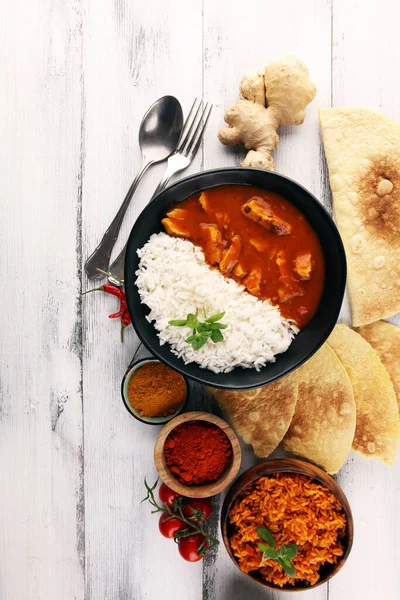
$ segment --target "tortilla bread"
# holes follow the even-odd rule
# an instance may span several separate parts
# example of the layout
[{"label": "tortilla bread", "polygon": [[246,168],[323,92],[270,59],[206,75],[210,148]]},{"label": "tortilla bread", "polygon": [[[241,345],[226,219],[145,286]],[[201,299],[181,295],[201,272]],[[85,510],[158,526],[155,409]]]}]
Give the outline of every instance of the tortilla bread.
[{"label": "tortilla bread", "polygon": [[328,473],[334,474],[339,470],[345,461],[352,446],[356,424],[356,405],[354,399],[352,385],[345,369],[333,350],[325,343],[317,353],[297,370],[298,375],[299,395],[293,420],[283,441],[284,449],[300,455],[325,468]]},{"label": "tortilla bread", "polygon": [[383,364],[387,370],[391,379],[396,394],[399,413],[400,411],[400,329],[394,325],[383,321],[379,321],[362,327],[357,330],[370,344],[377,352]]},{"label": "tortilla bread", "polygon": [[250,390],[237,391],[207,388],[216,398],[228,420],[236,431],[246,443],[252,445],[255,455],[260,458],[268,457],[277,447],[287,431],[295,411],[298,393],[297,371],[270,385]]},{"label": "tortilla bread", "polygon": [[353,387],[354,397],[357,409],[357,416],[356,429],[352,448],[367,458],[377,458],[389,466],[394,464],[398,450],[400,438],[400,421],[395,392],[388,373],[375,350],[360,334],[343,325],[337,325],[327,340],[332,349],[336,352],[347,372]]},{"label": "tortilla bread", "polygon": [[362,326],[394,314],[400,310],[400,124],[376,112],[356,107],[322,109],[319,111],[322,134],[330,178],[337,224],[345,247],[348,265],[348,286],[354,327]]}]

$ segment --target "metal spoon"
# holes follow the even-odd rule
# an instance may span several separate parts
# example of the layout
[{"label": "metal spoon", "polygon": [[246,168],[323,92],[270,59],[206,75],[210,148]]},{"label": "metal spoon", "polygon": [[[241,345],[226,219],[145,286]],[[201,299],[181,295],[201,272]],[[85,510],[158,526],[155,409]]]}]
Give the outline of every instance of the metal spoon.
[{"label": "metal spoon", "polygon": [[163,161],[176,149],[182,132],[183,124],[183,112],[179,102],[174,96],[164,96],[155,102],[147,111],[141,123],[139,133],[139,144],[142,156],[142,166],[131,185],[119,210],[104,235],[99,245],[85,263],[85,270],[89,279],[95,279],[105,277],[98,269],[108,271],[111,253],[117,238],[124,217],[136,188],[147,169],[153,164]]}]

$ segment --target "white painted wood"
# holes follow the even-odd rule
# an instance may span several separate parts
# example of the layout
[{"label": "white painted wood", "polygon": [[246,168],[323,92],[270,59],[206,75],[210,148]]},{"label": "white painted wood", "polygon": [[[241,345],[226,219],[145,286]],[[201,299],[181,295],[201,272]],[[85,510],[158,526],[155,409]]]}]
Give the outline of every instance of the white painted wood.
[{"label": "white painted wood", "polygon": [[[354,454],[338,475],[338,480],[345,491],[352,507],[355,523],[355,538],[353,550],[342,574],[330,582],[331,598],[361,598],[365,600],[385,599],[390,600],[398,597],[398,557],[400,550],[399,532],[400,528],[400,459],[392,470],[376,461],[366,461]],[[351,11],[346,0],[335,0],[333,11],[333,106],[356,105],[377,110],[396,120],[400,121],[400,109],[397,96],[399,77],[394,68],[393,57],[397,55],[398,48],[396,25],[400,18],[399,5],[388,0],[379,3],[372,0],[352,3]]]},{"label": "white painted wood", "polygon": [[[279,3],[197,0],[191,2],[154,0],[19,0],[4,5],[1,27],[0,176],[2,206],[0,267],[5,288],[0,291],[3,322],[0,344],[2,360],[0,395],[0,600],[138,600],[158,598],[221,600],[278,599],[287,595],[262,592],[240,575],[221,546],[217,555],[196,566],[182,562],[173,543],[158,534],[158,519],[142,504],[144,476],[155,478],[152,451],[157,429],[137,423],[122,406],[119,389],[121,378],[138,342],[131,329],[126,332],[125,345],[119,343],[118,324],[107,319],[117,301],[98,293],[80,298],[80,288],[91,288],[80,268],[109,224],[141,162],[136,138],[141,117],[150,104],[162,94],[175,94],[187,112],[195,95],[215,103],[203,150],[183,176],[201,169],[239,164],[243,154],[239,149],[220,146],[215,136],[223,123],[223,109],[236,100],[241,74],[290,52],[306,62],[319,91],[302,126],[280,130],[281,141],[276,153],[276,169],[307,186],[329,208],[330,196],[318,127],[317,108],[324,106],[357,104],[376,109],[399,121],[395,60],[400,10],[392,0],[353,2],[342,0],[283,0]],[[396,579],[399,538],[400,465],[391,470],[353,455],[337,477],[353,507],[356,528],[354,550],[344,569],[329,585],[296,597],[312,600],[397,599]],[[156,166],[147,173],[134,198],[113,255],[122,247],[132,223],[152,194],[164,167]],[[216,403],[198,386],[193,386],[192,407],[217,411]],[[218,531],[220,498],[215,503],[212,526]],[[255,460],[246,448],[242,469]]]},{"label": "white painted wood", "polygon": [[[127,413],[120,396],[121,379],[137,345],[133,331],[126,331],[125,345],[120,345],[118,326],[106,318],[117,302],[98,293],[84,299],[83,316],[85,330],[83,372],[85,440],[86,566],[86,597],[91,600],[174,598],[199,600],[201,596],[202,566],[183,563],[174,543],[163,539],[158,532],[158,516],[150,515],[150,505],[139,504],[145,494],[143,480],[146,475],[151,483],[157,477],[153,462],[153,446],[159,428],[139,423]],[[139,167],[138,130],[142,116],[153,101],[165,94],[177,95],[186,113],[195,97],[202,95],[202,26],[201,1],[191,2],[189,6],[177,1],[161,2],[84,0],[84,17],[85,159],[83,189],[83,260],[90,254],[114,215]],[[165,167],[161,165],[149,170],[133,198],[116,250],[121,248],[136,217],[149,200]],[[200,170],[201,153],[187,172]],[[85,287],[93,285],[85,281]]]},{"label": "white painted wood", "polygon": [[[276,154],[276,170],[297,180],[310,190],[326,204],[326,193],[325,168],[321,153],[317,110],[319,106],[329,106],[331,97],[331,4],[329,0],[300,2],[293,0],[285,0],[272,5],[261,0],[253,0],[250,10],[247,3],[216,2],[205,0],[204,9],[204,45],[205,57],[204,82],[205,98],[217,104],[206,136],[204,164],[206,168],[239,164],[245,152],[223,146],[215,139],[218,129],[224,125],[223,118],[224,109],[237,100],[240,79],[246,72],[265,67],[266,63],[288,54],[292,54],[303,60],[309,67],[311,78],[316,82],[318,91],[316,98],[308,108],[305,122],[302,126],[281,128],[279,132],[281,138]],[[215,560],[207,561],[204,579],[204,596],[205,600],[229,599],[240,600],[269,598],[273,599],[286,598],[287,593],[269,592],[243,577],[222,547]],[[327,585],[315,590],[296,594],[299,599],[324,600],[328,597]],[[255,462],[254,456],[247,446],[244,455],[242,471]]]},{"label": "white painted wood", "polygon": [[2,358],[0,404],[0,597],[4,600],[84,599],[83,458],[81,374],[81,343],[79,305],[80,285],[76,251],[79,208],[81,77],[81,13],[79,0],[67,4],[62,0],[12,1],[3,5],[1,24],[1,52],[0,143],[1,249],[0,256],[2,280],[1,298],[2,318],[0,345]]}]

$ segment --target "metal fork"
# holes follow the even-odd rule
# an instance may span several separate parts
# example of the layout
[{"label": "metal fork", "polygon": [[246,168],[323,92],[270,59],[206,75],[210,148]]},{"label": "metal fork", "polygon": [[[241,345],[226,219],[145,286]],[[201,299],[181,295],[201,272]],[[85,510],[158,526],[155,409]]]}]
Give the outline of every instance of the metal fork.
[{"label": "metal fork", "polygon": [[[201,143],[203,136],[213,105],[207,103],[201,113],[201,101],[196,98],[191,108],[188,116],[185,122],[181,138],[176,151],[168,158],[166,170],[149,203],[151,203],[155,197],[165,189],[171,177],[176,173],[188,167],[196,155]],[[108,280],[113,284],[119,286],[123,285],[125,256],[127,246],[125,246],[118,256],[108,269]]]}]

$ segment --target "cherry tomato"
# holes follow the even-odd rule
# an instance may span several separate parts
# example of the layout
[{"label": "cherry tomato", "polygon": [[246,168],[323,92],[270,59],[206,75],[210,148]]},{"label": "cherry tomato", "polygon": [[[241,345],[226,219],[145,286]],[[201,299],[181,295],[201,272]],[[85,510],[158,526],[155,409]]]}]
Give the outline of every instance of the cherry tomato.
[{"label": "cherry tomato", "polygon": [[[192,562],[196,562],[202,559],[204,557],[198,554],[198,548],[205,538],[203,535],[198,533],[187,537],[181,538],[178,543],[178,549],[181,556],[187,561]],[[208,544],[206,541],[206,547]]]},{"label": "cherry tomato", "polygon": [[180,495],[171,489],[164,483],[163,482],[160,486],[159,491],[159,498],[161,502],[167,504],[171,508],[173,503],[176,498],[180,497]]},{"label": "cherry tomato", "polygon": [[161,514],[159,521],[159,530],[163,536],[169,539],[173,539],[175,534],[180,530],[185,528],[188,526],[184,522],[177,518],[174,517],[170,519],[168,513],[165,512]]},{"label": "cherry tomato", "polygon": [[[212,512],[212,506],[210,501],[206,499],[188,499],[183,507],[183,513],[186,518],[192,517],[193,513],[192,508],[203,512],[205,516],[202,520],[204,521],[208,519]],[[197,523],[197,519],[195,519],[193,523]]]}]

